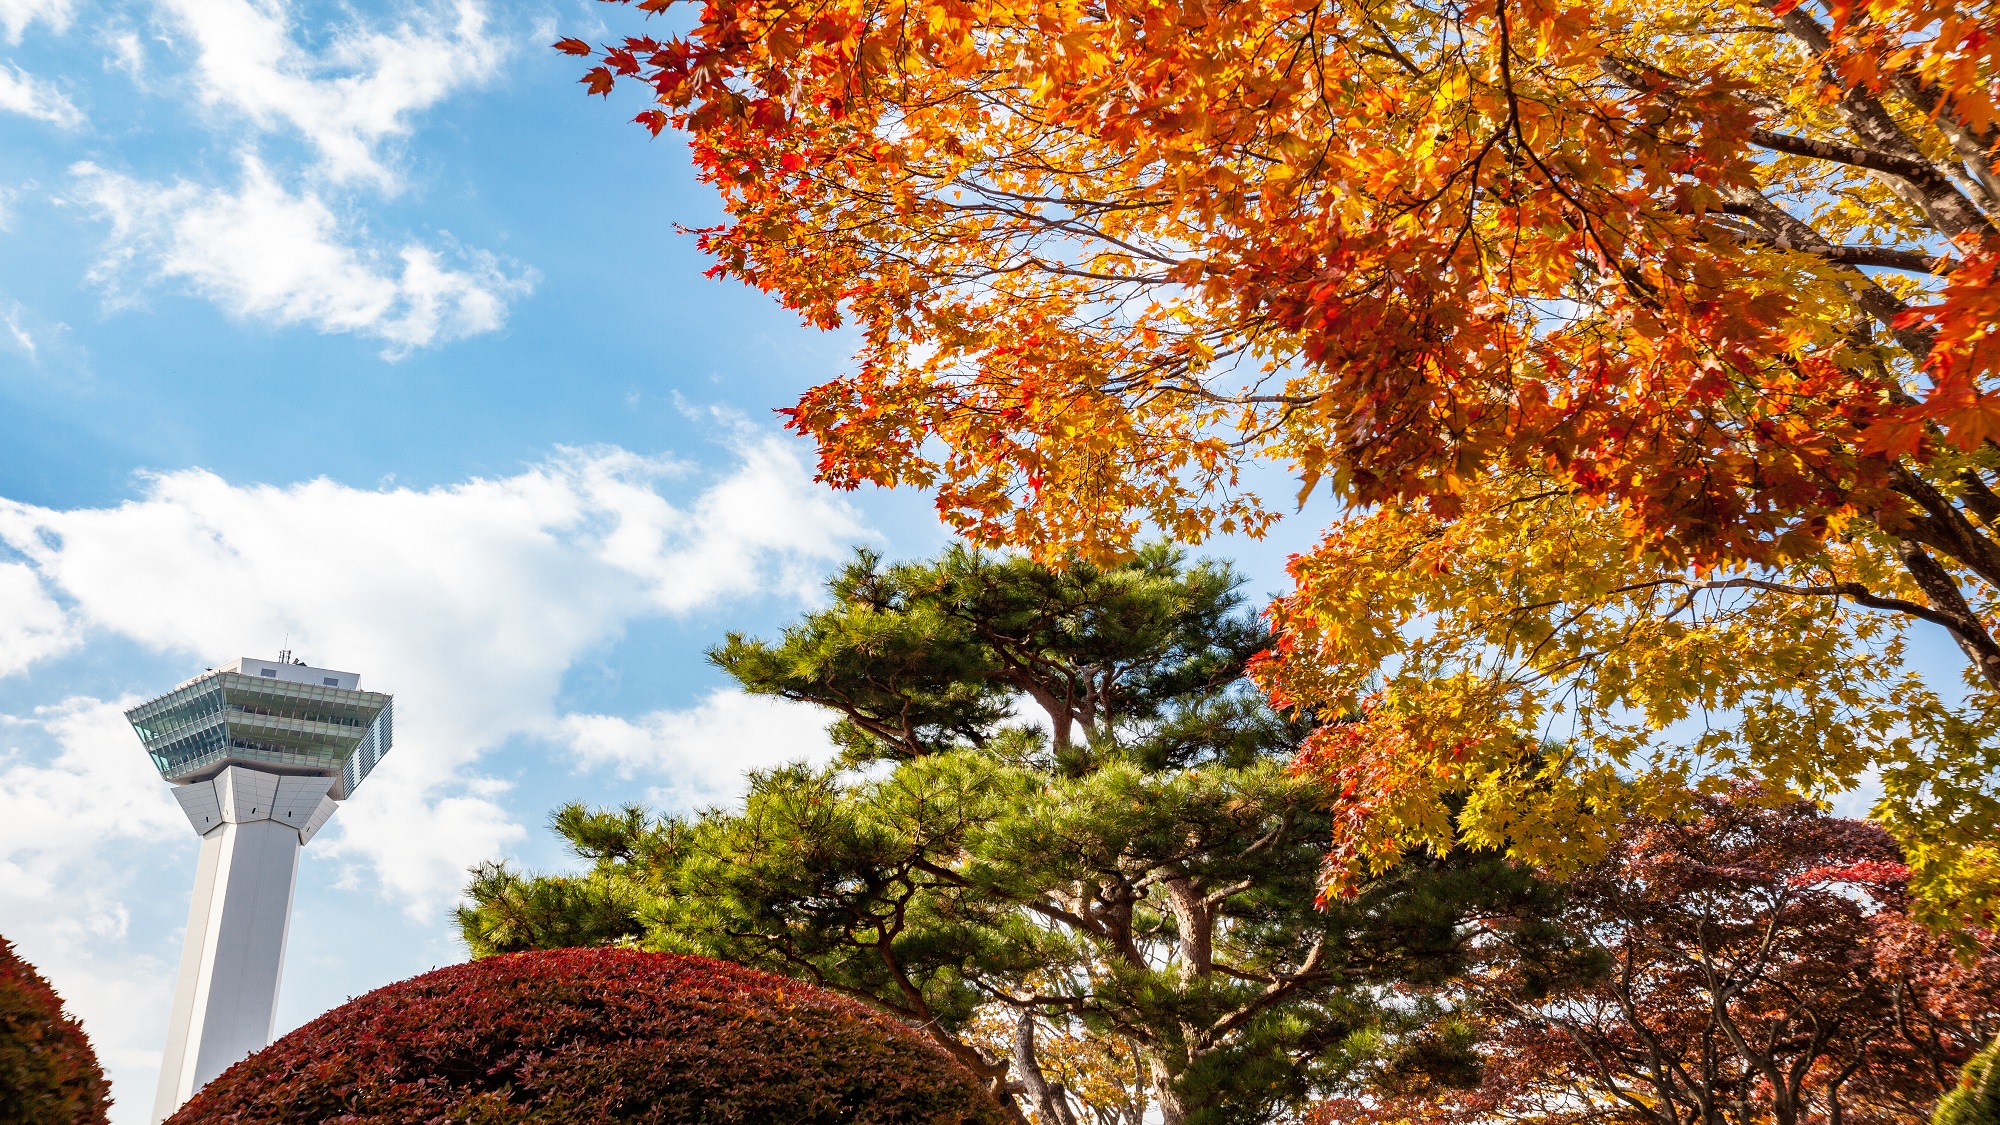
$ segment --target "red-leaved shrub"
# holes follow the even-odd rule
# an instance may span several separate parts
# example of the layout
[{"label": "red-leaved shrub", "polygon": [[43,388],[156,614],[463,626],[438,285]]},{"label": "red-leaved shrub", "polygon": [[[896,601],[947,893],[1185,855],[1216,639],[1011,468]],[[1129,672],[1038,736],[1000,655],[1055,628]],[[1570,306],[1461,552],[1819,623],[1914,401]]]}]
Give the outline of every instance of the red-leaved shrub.
[{"label": "red-leaved shrub", "polygon": [[170,1125],[610,1125],[1001,1125],[1006,1119],[972,1076],[906,1028],[860,1005],[808,985],[724,962],[622,949],[566,949],[499,956],[437,970],[369,993],[307,1024],[217,1077],[170,1119]]},{"label": "red-leaved shrub", "polygon": [[30,965],[17,956],[10,942],[0,937],[0,1121],[12,1125],[103,1125],[109,1100],[108,1087],[98,1061],[80,1025],[65,1014],[61,999]]}]

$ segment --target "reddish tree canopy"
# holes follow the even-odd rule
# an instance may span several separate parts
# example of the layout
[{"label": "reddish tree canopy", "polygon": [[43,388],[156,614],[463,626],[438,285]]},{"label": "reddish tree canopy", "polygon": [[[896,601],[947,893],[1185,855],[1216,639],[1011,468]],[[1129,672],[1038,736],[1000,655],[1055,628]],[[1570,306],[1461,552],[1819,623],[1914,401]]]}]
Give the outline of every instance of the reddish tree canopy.
[{"label": "reddish tree canopy", "polygon": [[10,942],[0,937],[0,1121],[14,1125],[103,1125],[109,1103],[107,1083],[96,1057],[79,1023],[66,1015],[61,999],[33,967],[17,956]]},{"label": "reddish tree canopy", "polygon": [[861,1006],[805,984],[718,961],[622,949],[566,949],[494,957],[431,972],[369,993],[300,1028],[216,1078],[170,1119],[173,1125],[282,1125],[334,1121],[347,1125],[409,1125],[420,1122],[558,1125],[691,1125],[727,1122],[733,1125],[998,1125],[1006,1119],[970,1076],[907,1029]]},{"label": "reddish tree canopy", "polygon": [[[1732,796],[1703,798],[1703,815],[1686,823],[1630,823],[1611,855],[1572,880],[1561,922],[1578,957],[1553,960],[1519,951],[1507,924],[1494,927],[1486,970],[1447,999],[1447,1029],[1484,1058],[1481,1080],[1469,1089],[1449,1089],[1451,1075],[1424,1083],[1392,1068],[1389,1096],[1328,1105],[1319,1121],[1452,1125],[1920,1125],[1959,1079],[1959,1068],[2000,1030],[2000,957],[1987,947],[1957,957],[1952,940],[1912,919],[1903,857],[1879,825],[1825,815],[1805,801],[1771,805],[1747,787]],[[1968,931],[1971,945],[1991,947],[1991,933]]]}]

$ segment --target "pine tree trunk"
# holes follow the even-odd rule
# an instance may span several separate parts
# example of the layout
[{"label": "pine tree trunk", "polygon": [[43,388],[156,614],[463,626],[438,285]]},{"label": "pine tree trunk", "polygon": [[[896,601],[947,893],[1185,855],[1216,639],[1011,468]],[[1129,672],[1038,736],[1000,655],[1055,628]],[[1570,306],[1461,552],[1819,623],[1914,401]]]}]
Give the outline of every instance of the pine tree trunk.
[{"label": "pine tree trunk", "polygon": [[1164,1066],[1156,1061],[1152,1065],[1152,1083],[1154,1102],[1159,1111],[1162,1125],[1185,1125],[1186,1109],[1171,1075]]}]

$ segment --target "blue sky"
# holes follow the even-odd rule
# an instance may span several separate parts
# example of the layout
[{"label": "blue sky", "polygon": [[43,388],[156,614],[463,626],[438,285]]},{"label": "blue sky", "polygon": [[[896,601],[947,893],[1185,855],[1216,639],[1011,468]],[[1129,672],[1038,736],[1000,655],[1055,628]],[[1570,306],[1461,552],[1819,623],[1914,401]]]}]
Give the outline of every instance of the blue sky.
[{"label": "blue sky", "polygon": [[[639,104],[585,98],[577,64],[547,48],[559,33],[602,41],[636,14],[580,0],[311,4],[264,0],[0,0],[0,760],[0,930],[51,978],[86,1024],[113,1078],[119,1125],[143,1121],[150,1105],[197,843],[119,713],[210,664],[283,646],[399,697],[396,749],[304,854],[278,1022],[287,1029],[364,990],[464,956],[446,920],[468,863],[500,855],[541,867],[562,861],[541,825],[567,799],[687,806],[728,798],[746,767],[824,753],[819,716],[733,693],[700,656],[728,628],[770,633],[813,602],[819,578],[859,542],[905,557],[933,552],[946,540],[921,495],[832,493],[810,483],[810,450],[778,430],[769,411],[842,368],[849,341],[805,329],[763,294],[706,279],[690,238],[675,231],[719,218],[676,141],[625,124]],[[1276,590],[1284,542],[1247,547],[1256,592]]]},{"label": "blue sky", "polygon": [[466,864],[493,855],[558,862],[542,824],[550,808],[572,798],[682,805],[727,797],[745,766],[821,752],[817,718],[729,693],[699,654],[727,628],[772,631],[811,601],[818,577],[858,542],[915,555],[944,542],[920,496],[836,496],[810,483],[809,451],[776,430],[769,411],[840,368],[847,342],[803,329],[763,295],[704,279],[691,240],[674,230],[717,217],[678,145],[623,123],[636,108],[583,97],[575,64],[546,49],[558,32],[604,37],[596,5],[475,0],[353,6],[214,1],[0,0],[0,559],[0,929],[70,997],[112,1073],[118,1123],[146,1116],[193,871],[195,840],[117,712],[220,660],[291,648],[399,696],[396,750],[305,854],[279,1018],[286,1028],[367,989],[464,956],[446,921]]}]

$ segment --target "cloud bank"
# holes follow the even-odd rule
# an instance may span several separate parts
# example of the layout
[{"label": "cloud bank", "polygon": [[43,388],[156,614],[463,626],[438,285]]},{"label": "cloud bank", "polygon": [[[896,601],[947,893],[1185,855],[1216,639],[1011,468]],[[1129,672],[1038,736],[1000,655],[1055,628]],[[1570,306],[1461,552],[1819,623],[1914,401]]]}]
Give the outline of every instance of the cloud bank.
[{"label": "cloud bank", "polygon": [[[814,488],[790,446],[765,436],[741,440],[733,469],[705,482],[679,462],[612,449],[572,450],[515,476],[425,490],[368,491],[322,480],[286,487],[238,486],[199,469],[154,476],[143,497],[114,508],[60,511],[0,500],[0,543],[17,557],[0,567],[0,638],[10,671],[109,636],[205,662],[270,651],[285,637],[304,658],[363,672],[365,685],[399,694],[397,749],[337,818],[326,844],[416,913],[433,912],[456,891],[468,863],[495,854],[523,833],[494,799],[499,783],[476,770],[479,756],[520,735],[574,742],[592,762],[689,772],[689,793],[721,793],[745,760],[704,757],[697,740],[744,750],[761,765],[765,740],[781,740],[787,757],[811,726],[757,704],[710,696],[684,720],[657,715],[620,734],[619,719],[558,716],[555,701],[564,674],[581,655],[609,643],[634,618],[680,613],[754,595],[809,596],[819,574],[865,531],[845,504]],[[74,800],[85,802],[97,783],[77,772]]]},{"label": "cloud bank", "polygon": [[80,128],[85,122],[85,115],[56,87],[21,70],[17,65],[0,66],[0,109],[67,128]]},{"label": "cloud bank", "polygon": [[191,40],[196,57],[194,86],[203,103],[233,111],[262,129],[291,128],[318,151],[323,173],[334,182],[362,180],[390,189],[400,178],[381,150],[387,141],[410,134],[415,116],[461,89],[481,83],[496,74],[511,50],[508,41],[491,30],[483,4],[461,0],[446,6],[405,8],[397,25],[387,29],[355,23],[333,29],[321,51],[304,48],[287,6],[274,0],[166,0],[171,26]]},{"label": "cloud bank", "polygon": [[[188,672],[239,655],[269,654],[286,638],[305,659],[362,673],[363,686],[397,693],[396,748],[312,845],[342,881],[430,932],[462,885],[467,865],[505,853],[528,832],[507,806],[510,783],[492,772],[493,751],[550,753],[574,768],[601,768],[656,784],[652,798],[682,804],[721,799],[741,789],[744,768],[827,754],[822,718],[788,705],[723,691],[637,717],[563,713],[557,702],[565,673],[638,621],[755,599],[811,597],[828,566],[868,531],[844,502],[815,487],[792,446],[777,437],[739,431],[720,470],[610,448],[568,449],[515,474],[426,489],[359,489],[323,479],[284,487],[236,484],[198,469],[152,475],[138,498],[114,507],[61,510],[0,499],[0,676],[31,674],[52,660],[111,661],[131,646],[181,659]],[[149,1104],[171,985],[192,835],[171,796],[145,762],[121,713],[140,696],[69,695],[0,718],[0,920],[79,1012],[114,1081],[116,1123],[137,1125]],[[377,983],[357,964],[333,969],[364,986]],[[520,803],[539,811],[552,798],[538,792]]]},{"label": "cloud bank", "polygon": [[[744,772],[802,760],[824,760],[834,752],[826,732],[828,717],[816,708],[770,697],[752,696],[736,690],[716,690],[691,708],[658,710],[634,719],[602,714],[569,714],[560,719],[560,735],[583,765],[614,768],[621,777],[647,776],[661,780],[647,795],[653,806],[692,808],[716,804],[740,795],[745,787]],[[723,745],[736,751],[726,756],[715,753]]]},{"label": "cloud bank", "polygon": [[[158,1071],[160,1030],[166,1021],[171,966],[134,948],[128,902],[133,892],[130,853],[187,832],[186,820],[154,776],[133,767],[132,755],[107,753],[106,747],[129,745],[131,734],[120,712],[138,699],[101,700],[76,697],[45,706],[26,716],[0,716],[0,919],[6,919],[6,935],[27,950],[42,950],[39,968],[58,984],[72,1012],[82,1013],[100,1058],[109,1071]],[[120,1101],[139,1102],[138,1085],[120,1092]]]},{"label": "cloud bank", "polygon": [[36,22],[46,23],[52,30],[60,32],[68,27],[72,18],[73,0],[0,0],[0,30],[10,44],[19,44],[27,27]]}]

